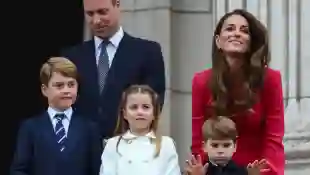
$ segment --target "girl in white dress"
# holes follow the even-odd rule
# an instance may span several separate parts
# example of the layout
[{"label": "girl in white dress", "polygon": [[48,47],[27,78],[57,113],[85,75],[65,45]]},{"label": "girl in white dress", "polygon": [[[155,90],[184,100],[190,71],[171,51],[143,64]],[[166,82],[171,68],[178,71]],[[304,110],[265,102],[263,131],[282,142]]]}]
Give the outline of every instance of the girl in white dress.
[{"label": "girl in white dress", "polygon": [[160,112],[160,106],[157,94],[148,86],[142,85],[133,85],[124,92],[122,97],[119,112],[119,116],[116,129],[116,136],[108,140],[102,155],[102,162],[100,175],[180,175],[181,173],[178,161],[178,156],[173,139],[167,136],[161,136],[157,133],[157,129]]}]

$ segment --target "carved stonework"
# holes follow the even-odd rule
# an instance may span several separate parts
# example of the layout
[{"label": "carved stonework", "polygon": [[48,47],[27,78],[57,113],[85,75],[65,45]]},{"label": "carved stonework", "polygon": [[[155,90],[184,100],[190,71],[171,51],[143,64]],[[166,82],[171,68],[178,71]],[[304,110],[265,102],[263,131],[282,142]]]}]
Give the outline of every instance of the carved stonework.
[{"label": "carved stonework", "polygon": [[290,133],[286,134],[284,138],[284,142],[286,154],[286,158],[287,160],[300,159],[310,159],[310,132],[303,132],[301,133]]},{"label": "carved stonework", "polygon": [[286,132],[284,139],[284,143],[286,155],[286,168],[285,175],[301,175],[310,174],[310,115],[309,110],[310,106],[307,107],[306,102],[310,102],[307,99],[299,103],[295,100],[291,100],[286,110],[285,120]]},{"label": "carved stonework", "polygon": [[286,156],[286,168],[285,175],[297,175],[302,174],[302,175],[306,174],[310,174],[310,132],[304,132],[302,133],[294,133],[286,134],[284,141]]}]

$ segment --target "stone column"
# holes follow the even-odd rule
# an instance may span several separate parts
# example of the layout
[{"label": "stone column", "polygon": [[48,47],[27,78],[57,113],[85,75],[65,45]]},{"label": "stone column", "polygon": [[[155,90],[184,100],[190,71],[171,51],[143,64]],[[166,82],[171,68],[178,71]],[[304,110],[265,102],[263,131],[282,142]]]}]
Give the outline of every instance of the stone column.
[{"label": "stone column", "polygon": [[[295,33],[295,39],[291,39],[294,41],[295,45],[294,51],[296,51],[296,55],[295,57],[296,61],[295,76],[293,81],[296,82],[296,86],[294,90],[296,91],[295,99],[290,99],[294,103],[290,103],[291,107],[287,112],[286,118],[292,122],[287,122],[287,131],[285,139],[285,145],[287,156],[287,169],[286,174],[288,175],[292,174],[296,175],[309,174],[310,172],[310,102],[310,82],[309,84],[310,74],[309,68],[310,62],[309,63],[310,56],[309,47],[310,31],[310,26],[307,19],[310,14],[308,10],[310,6],[309,1],[302,0],[298,1],[288,0],[291,14],[295,15],[289,19],[294,21],[295,25],[290,26]],[[288,50],[293,50],[290,46]],[[289,123],[293,123],[293,125],[289,125]]]},{"label": "stone column", "polygon": [[122,13],[122,25],[125,31],[134,36],[153,40],[158,42],[162,45],[162,50],[165,61],[166,71],[166,87],[167,89],[164,107],[160,122],[160,129],[162,133],[166,135],[170,135],[170,88],[170,71],[170,49],[171,45],[170,28],[171,21],[170,16],[170,0],[125,0],[121,1]]},{"label": "stone column", "polygon": [[172,12],[171,35],[171,113],[171,133],[177,142],[177,146],[181,163],[183,164],[190,154],[191,138],[191,86],[194,73],[205,69],[211,66],[211,50],[213,30],[212,0],[172,0]]},{"label": "stone column", "polygon": [[90,40],[92,37],[91,31],[88,24],[87,23],[85,18],[84,18],[83,33],[83,40],[86,41]]},{"label": "stone column", "polygon": [[[310,7],[310,3],[307,1],[296,1],[290,0],[282,1],[278,0],[277,4],[271,4],[272,11],[274,10],[273,6],[278,6],[282,3],[281,7],[285,9],[273,20],[275,24],[274,28],[278,27],[277,24],[279,17],[285,17],[286,25],[287,30],[275,29],[274,34],[281,30],[288,33],[282,34],[282,38],[287,36],[287,40],[276,41],[274,45],[277,45],[281,42],[286,42],[286,47],[272,51],[277,53],[281,50],[286,54],[285,64],[282,76],[284,77],[283,86],[287,87],[285,92],[287,102],[286,105],[285,117],[286,133],[284,139],[286,154],[286,174],[288,175],[292,174],[296,175],[303,174],[308,174],[310,171],[310,117],[309,105],[310,107],[309,98],[309,84],[307,80],[310,78],[310,73],[306,65],[310,65],[309,58],[310,55],[308,47],[309,43],[309,25],[306,21],[306,17],[309,13],[306,9]],[[280,64],[274,64],[275,66]],[[277,40],[278,38],[273,39]]]}]

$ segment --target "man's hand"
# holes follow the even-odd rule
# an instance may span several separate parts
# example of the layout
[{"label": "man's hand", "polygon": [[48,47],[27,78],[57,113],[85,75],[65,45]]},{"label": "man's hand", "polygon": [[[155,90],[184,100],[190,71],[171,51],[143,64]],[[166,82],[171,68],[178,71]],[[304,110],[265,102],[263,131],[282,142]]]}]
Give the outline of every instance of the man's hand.
[{"label": "man's hand", "polygon": [[249,163],[247,167],[248,175],[259,175],[263,172],[269,171],[268,167],[267,169],[267,165],[268,165],[266,160],[264,159],[263,159],[259,161],[257,160],[256,159],[253,163]]},{"label": "man's hand", "polygon": [[208,164],[204,165],[203,167],[202,162],[202,161],[200,156],[197,156],[197,159],[195,156],[191,156],[191,160],[187,160],[186,162],[187,164],[185,168],[185,171],[187,175],[206,175],[207,167],[208,169]]}]

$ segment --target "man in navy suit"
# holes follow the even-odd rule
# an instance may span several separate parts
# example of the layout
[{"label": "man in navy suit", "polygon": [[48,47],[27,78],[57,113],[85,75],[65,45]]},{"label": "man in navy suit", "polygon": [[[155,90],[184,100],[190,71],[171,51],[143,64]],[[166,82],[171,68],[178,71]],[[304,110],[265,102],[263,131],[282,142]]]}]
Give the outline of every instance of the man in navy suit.
[{"label": "man in navy suit", "polygon": [[40,77],[42,84],[42,93],[47,98],[49,106],[48,109],[38,116],[30,118],[23,123],[19,131],[17,142],[17,146],[11,168],[11,175],[98,175],[100,170],[102,147],[102,142],[99,131],[91,121],[85,117],[81,117],[72,110],[71,106],[75,101],[77,93],[78,85],[76,80],[77,76],[77,70],[74,64],[66,58],[56,57],[48,60],[41,68]]},{"label": "man in navy suit", "polygon": [[142,39],[131,36],[123,30],[119,23],[120,9],[120,0],[84,0],[84,8],[87,21],[94,35],[93,39],[64,50],[61,54],[74,62],[77,66],[80,77],[80,87],[79,96],[75,108],[78,113],[93,117],[91,118],[99,125],[101,132],[101,138],[107,138],[113,136],[113,132],[115,128],[118,114],[117,115],[118,108],[122,93],[129,85],[136,84],[146,84],[153,88],[159,95],[159,99],[163,106],[165,91],[165,71],[163,58],[160,45],[156,42]]}]

